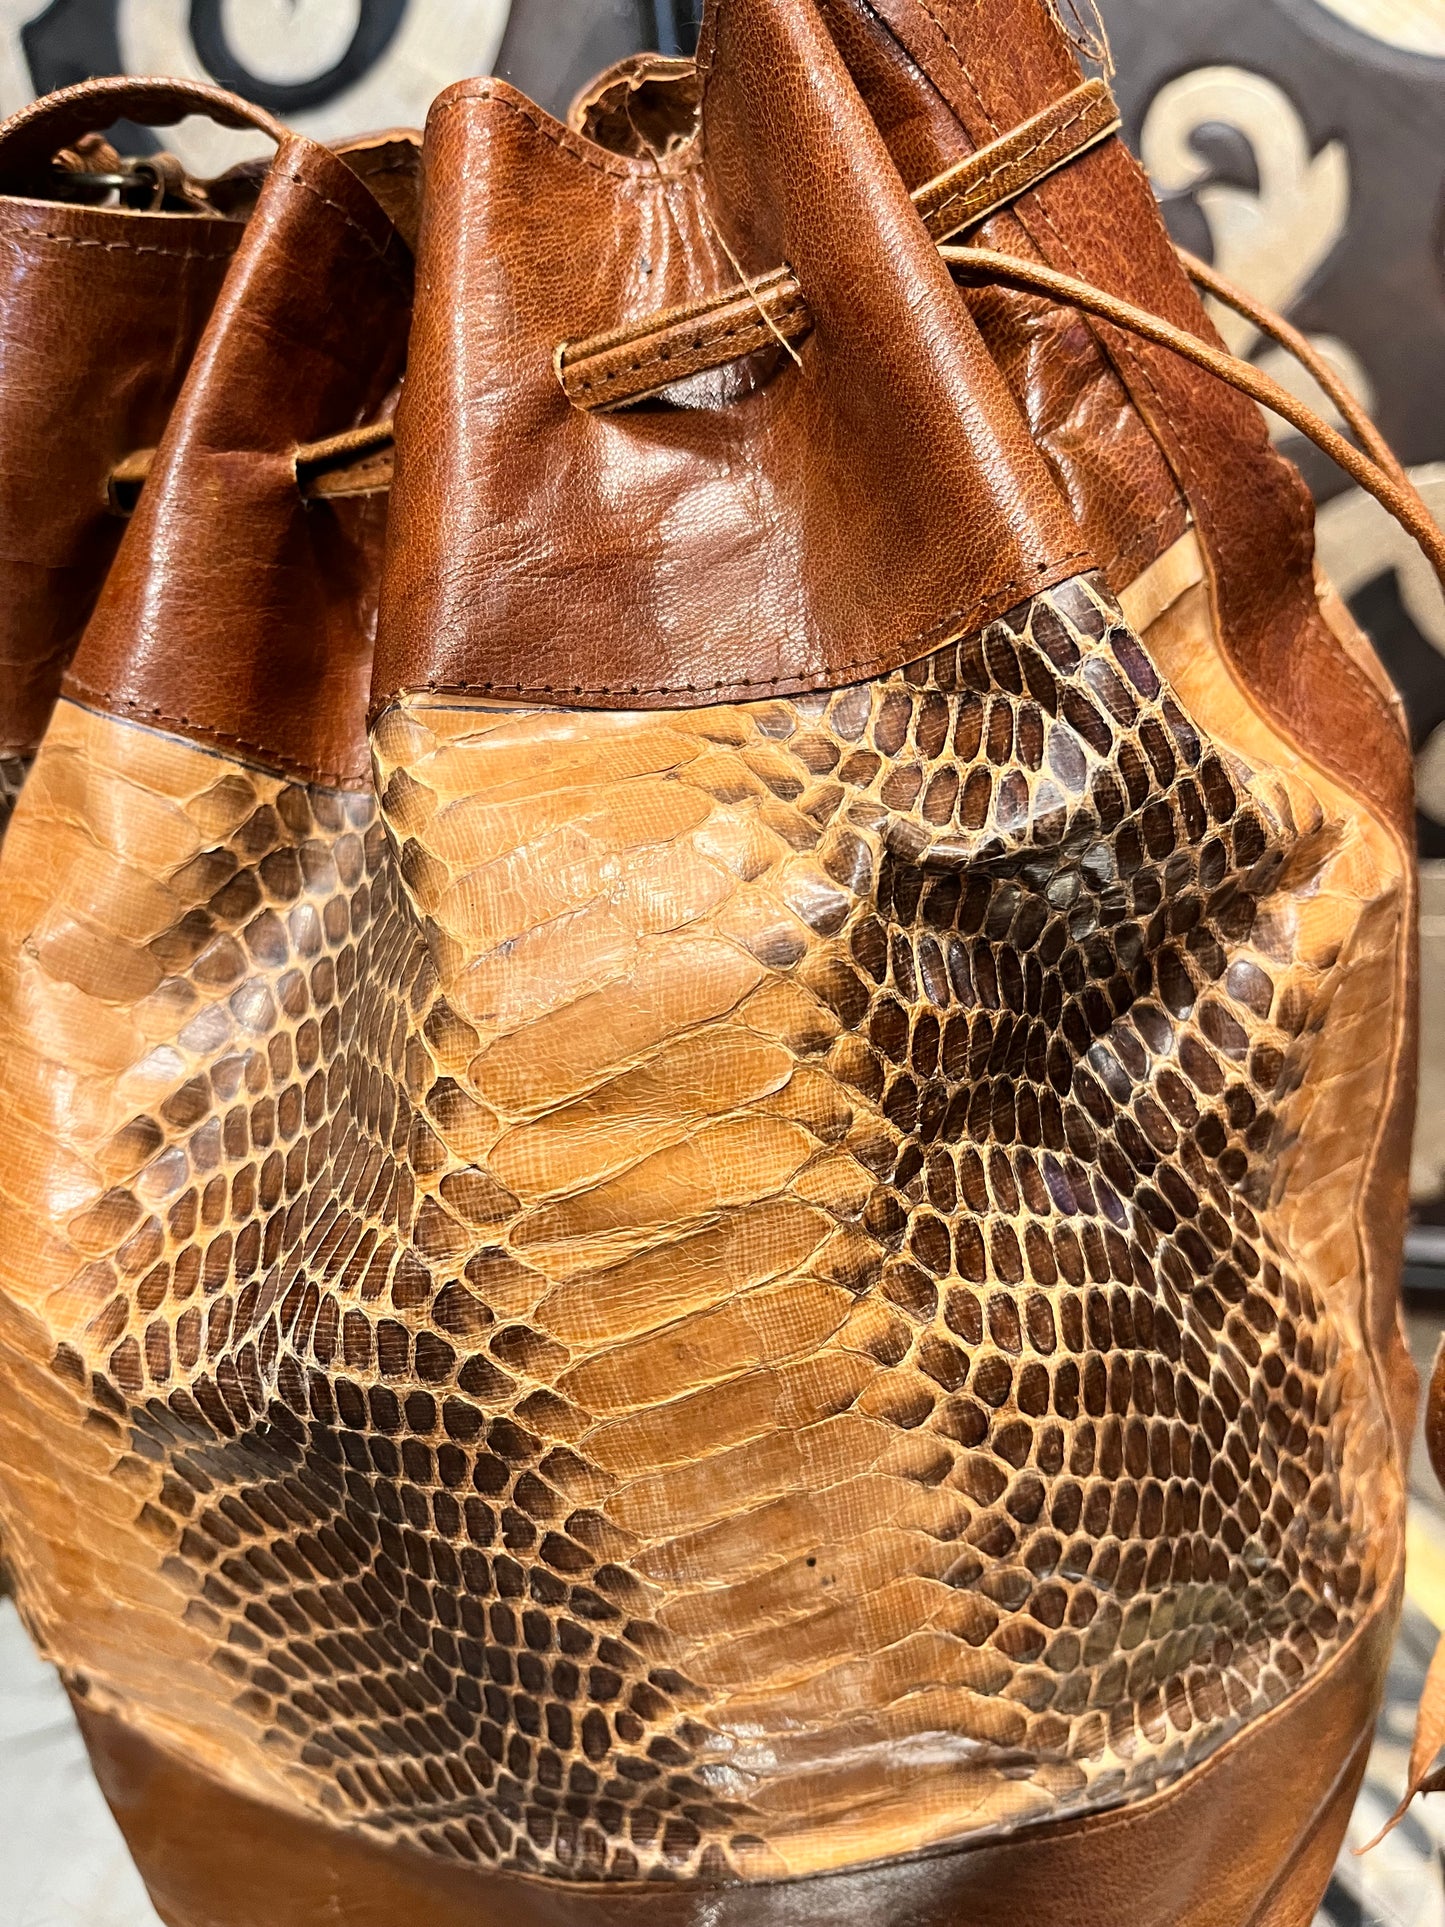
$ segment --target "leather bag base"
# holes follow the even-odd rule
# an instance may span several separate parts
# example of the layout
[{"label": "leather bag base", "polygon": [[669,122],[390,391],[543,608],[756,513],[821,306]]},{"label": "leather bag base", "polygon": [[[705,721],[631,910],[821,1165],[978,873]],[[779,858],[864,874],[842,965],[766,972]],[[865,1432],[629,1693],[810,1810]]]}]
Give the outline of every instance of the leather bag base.
[{"label": "leather bag base", "polygon": [[96,1772],[166,1927],[505,1927],[831,1927],[848,1920],[886,1927],[1219,1927],[1308,1927],[1323,1893],[1363,1772],[1399,1599],[1390,1596],[1325,1672],[1199,1768],[1146,1802],[1090,1820],[1034,1829],[1009,1841],[831,1876],[728,1888],[691,1889],[653,1884],[580,1890],[513,1876],[472,1873],[269,1807],[193,1769],[113,1716],[76,1704]]}]

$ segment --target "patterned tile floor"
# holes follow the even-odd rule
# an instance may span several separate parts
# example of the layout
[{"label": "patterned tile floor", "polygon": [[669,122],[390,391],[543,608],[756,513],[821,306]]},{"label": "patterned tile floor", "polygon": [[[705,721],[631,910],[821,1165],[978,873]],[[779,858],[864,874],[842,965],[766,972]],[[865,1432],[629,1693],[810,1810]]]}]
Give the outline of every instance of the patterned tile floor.
[{"label": "patterned tile floor", "polygon": [[[32,1653],[9,1601],[0,1601],[0,1917],[3,1927],[160,1927],[87,1766],[81,1743],[55,1676]],[[1445,1927],[1445,1795],[1417,1806],[1390,1838],[1362,1859],[1351,1850],[1371,1837],[1394,1806],[1403,1785],[1415,1704],[1435,1640],[1445,1629],[1445,1505],[1418,1440],[1412,1471],[1412,1509],[1406,1611],[1366,1781],[1317,1927]],[[1414,1296],[1409,1313],[1411,1342],[1422,1371],[1427,1370],[1445,1315],[1444,1290]]]}]

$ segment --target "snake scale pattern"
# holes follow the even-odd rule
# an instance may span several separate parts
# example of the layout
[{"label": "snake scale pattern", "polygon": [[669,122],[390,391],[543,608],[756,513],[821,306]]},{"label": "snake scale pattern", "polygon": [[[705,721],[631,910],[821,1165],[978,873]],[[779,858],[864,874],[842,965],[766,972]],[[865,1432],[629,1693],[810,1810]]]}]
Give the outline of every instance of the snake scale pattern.
[{"label": "snake scale pattern", "polygon": [[[375,795],[311,789],[142,727],[63,704],[15,816],[0,914],[0,1192],[11,1235],[0,1261],[0,1518],[22,1607],[74,1683],[272,1797],[450,1858],[576,1879],[770,1877],[844,1865],[1138,1798],[1204,1757],[1328,1661],[1389,1579],[1386,1418],[1357,1331],[1359,1287],[1337,1230],[1386,1071],[1360,1041],[1392,982],[1398,884],[1329,787],[1214,742],[1095,580],[1076,580],[881,681],[792,700],[652,713],[541,712],[412,698],[377,721]],[[1310,1136],[1323,1080],[1344,1122]]]}]

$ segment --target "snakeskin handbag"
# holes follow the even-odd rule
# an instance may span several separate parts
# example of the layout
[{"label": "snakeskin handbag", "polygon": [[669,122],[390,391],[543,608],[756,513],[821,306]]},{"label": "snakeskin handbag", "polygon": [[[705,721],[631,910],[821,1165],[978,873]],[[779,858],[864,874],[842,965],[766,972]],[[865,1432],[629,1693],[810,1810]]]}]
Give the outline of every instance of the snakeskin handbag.
[{"label": "snakeskin handbag", "polygon": [[1401,1594],[1404,1456],[1416,1395],[1397,1310],[1412,1083],[1411,761],[1392,692],[1313,556],[1309,498],[1268,442],[1261,402],[1316,439],[1445,566],[1445,543],[1358,404],[1317,362],[1346,434],[1219,345],[1192,281],[1304,356],[1309,346],[1170,245],[1112,105],[1043,0],[716,0],[695,64],[644,57],[602,76],[561,125],[501,81],[463,80],[435,103],[424,144],[413,283],[409,220],[341,155],[284,134],[162,437],[119,464],[135,507],[16,812],[0,869],[0,1525],[21,1613],[66,1680],[99,1777],[168,1927],[834,1927],[1308,1927],[1362,1774]]}]

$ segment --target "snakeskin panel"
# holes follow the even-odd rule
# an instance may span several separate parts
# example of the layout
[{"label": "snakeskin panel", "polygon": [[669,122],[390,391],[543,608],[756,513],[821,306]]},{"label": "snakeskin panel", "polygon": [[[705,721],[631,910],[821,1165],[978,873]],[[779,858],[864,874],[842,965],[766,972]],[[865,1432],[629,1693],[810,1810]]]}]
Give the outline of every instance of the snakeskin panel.
[{"label": "snakeskin panel", "polygon": [[1136,638],[1098,585],[1076,581],[881,682],[795,700],[669,712],[590,714],[409,700],[375,729],[376,797],[307,789],[147,729],[62,704],[14,822],[0,902],[0,1517],[26,1619],[78,1690],[251,1792],[454,1859],[578,1879],[800,1875],[1116,1804],[1171,1781],[1325,1665],[1392,1582],[1399,1549],[1399,1470],[1363,1333],[1355,1209],[1395,1048],[1402,872],[1394,843],[1225,690],[1213,736],[1159,674],[1209,659],[1202,600]]}]

